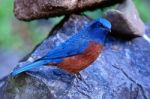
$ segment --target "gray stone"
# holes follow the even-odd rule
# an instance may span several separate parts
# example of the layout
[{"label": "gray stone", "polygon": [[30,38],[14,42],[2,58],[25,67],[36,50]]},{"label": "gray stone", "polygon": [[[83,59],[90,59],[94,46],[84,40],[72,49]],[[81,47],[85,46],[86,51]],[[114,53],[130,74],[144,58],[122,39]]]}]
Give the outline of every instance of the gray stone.
[{"label": "gray stone", "polygon": [[14,5],[14,13],[17,18],[21,20],[25,20],[27,21],[35,19],[44,18],[48,18],[53,16],[57,16],[66,14],[75,13],[77,12],[78,13],[84,10],[90,9],[91,10],[98,7],[99,8],[100,8],[112,5],[122,1],[124,0],[15,0]]},{"label": "gray stone", "polygon": [[113,32],[111,32],[117,35],[122,35],[128,37],[142,36],[145,32],[145,26],[141,19],[135,6],[132,0],[125,0],[124,2],[120,4],[116,10],[108,10],[110,11],[106,12],[105,17],[109,20],[110,20],[112,24],[112,28]]},{"label": "gray stone", "polygon": [[[42,66],[39,68],[33,69],[23,74],[22,74],[15,78],[12,78],[10,75],[4,79],[0,80],[0,95],[1,99],[150,99],[150,67],[149,69],[150,63],[149,59],[150,53],[150,44],[142,37],[137,38],[130,41],[126,41],[109,36],[106,42],[106,44],[101,54],[95,62],[87,68],[80,72],[82,79],[81,79],[60,69],[56,67],[47,67]],[[75,15],[66,18],[51,32],[52,34],[46,39],[30,54],[28,58],[24,59],[24,62],[19,63],[22,65],[37,59],[41,57],[46,54],[48,50],[56,46],[62,42],[75,33],[76,33],[86,24],[91,20],[83,16]],[[150,25],[149,25],[146,32],[149,33],[148,36],[150,36]]]}]

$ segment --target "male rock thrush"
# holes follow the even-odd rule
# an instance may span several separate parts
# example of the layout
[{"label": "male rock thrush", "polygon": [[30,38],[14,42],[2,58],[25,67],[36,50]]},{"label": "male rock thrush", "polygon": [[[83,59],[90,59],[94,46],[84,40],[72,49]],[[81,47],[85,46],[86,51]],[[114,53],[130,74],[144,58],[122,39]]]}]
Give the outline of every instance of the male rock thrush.
[{"label": "male rock thrush", "polygon": [[16,76],[16,75],[39,66],[43,65],[52,66],[56,66],[65,70],[68,72],[73,73],[75,74],[80,72],[82,70],[87,67],[92,63],[94,62],[101,52],[102,49],[107,35],[110,32],[111,28],[111,23],[107,20],[103,18],[99,18],[95,20],[94,20],[87,25],[81,30],[77,33],[71,37],[63,43],[56,47],[50,50],[46,55],[39,59],[35,61],[17,69],[12,72],[12,76]]}]

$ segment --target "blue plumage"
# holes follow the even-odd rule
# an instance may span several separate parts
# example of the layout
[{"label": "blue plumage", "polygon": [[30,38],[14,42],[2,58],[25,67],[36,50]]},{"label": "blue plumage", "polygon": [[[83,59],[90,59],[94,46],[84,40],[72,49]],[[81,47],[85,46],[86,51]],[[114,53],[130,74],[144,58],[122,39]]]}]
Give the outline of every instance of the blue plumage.
[{"label": "blue plumage", "polygon": [[71,37],[63,43],[53,49],[48,52],[48,54],[32,63],[25,66],[21,67],[17,69],[12,72],[12,76],[15,76],[20,73],[28,70],[39,66],[48,64],[49,63],[60,63],[64,58],[81,54],[82,53],[83,53],[88,46],[91,41],[94,41],[98,43],[103,44],[107,34],[111,29],[111,25],[110,22],[105,19],[101,18],[100,18],[98,19],[97,19],[88,24],[87,26],[78,33],[77,33]]}]

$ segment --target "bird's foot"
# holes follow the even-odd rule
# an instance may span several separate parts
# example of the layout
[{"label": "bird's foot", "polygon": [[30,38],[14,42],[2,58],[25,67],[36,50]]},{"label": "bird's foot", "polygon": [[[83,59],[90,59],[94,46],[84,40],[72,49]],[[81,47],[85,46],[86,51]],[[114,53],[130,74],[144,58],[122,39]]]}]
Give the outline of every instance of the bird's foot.
[{"label": "bird's foot", "polygon": [[88,87],[86,88],[90,88],[90,87],[86,82],[85,80],[80,73],[76,73],[78,74],[75,74],[76,79],[77,77],[77,82],[81,81],[82,83],[83,81],[83,85],[84,84]]},{"label": "bird's foot", "polygon": [[[90,87],[86,82],[85,80],[80,73],[76,73],[78,74],[74,74],[74,75],[76,79],[77,83],[75,83],[75,87],[78,91],[79,92],[84,95],[89,99],[91,99],[91,98],[88,94],[90,91]],[[84,84],[79,84],[82,83]],[[83,86],[84,85],[86,86]]]},{"label": "bird's foot", "polygon": [[80,75],[82,74],[79,73],[75,74],[75,77],[80,80],[83,81],[85,79]]}]

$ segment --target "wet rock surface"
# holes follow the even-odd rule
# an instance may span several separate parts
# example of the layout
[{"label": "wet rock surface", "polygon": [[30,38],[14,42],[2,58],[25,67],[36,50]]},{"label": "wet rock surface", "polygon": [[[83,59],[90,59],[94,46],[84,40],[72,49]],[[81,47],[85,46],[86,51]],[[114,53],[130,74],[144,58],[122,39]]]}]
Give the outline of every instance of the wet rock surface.
[{"label": "wet rock surface", "polygon": [[52,16],[57,16],[67,14],[78,12],[80,12],[84,10],[91,9],[89,10],[96,8],[100,8],[112,5],[117,3],[120,2],[125,1],[123,0],[15,0],[14,5],[14,13],[17,18],[21,20],[25,20],[27,21],[35,19],[46,18],[48,18]]},{"label": "wet rock surface", "polygon": [[[150,63],[149,59],[150,53],[150,44],[146,40],[141,37],[128,41],[123,40],[109,36],[103,51],[96,61],[90,66],[84,70],[80,72],[82,79],[66,72],[58,68],[54,67],[50,67],[42,66],[39,68],[34,69],[26,73],[22,74],[15,78],[11,78],[11,75],[1,80],[0,81],[0,95],[1,99],[149,99],[150,95],[150,67],[149,69]],[[48,50],[58,45],[72,35],[80,30],[86,24],[91,20],[83,16],[77,15],[73,15],[66,18],[52,31],[51,35],[40,44],[24,61],[19,64],[21,66],[27,63],[37,59],[41,57],[46,54]],[[149,24],[146,32],[149,37],[150,35],[150,26]]]},{"label": "wet rock surface", "polygon": [[112,32],[116,35],[123,35],[125,37],[131,37],[142,36],[145,32],[145,26],[139,15],[137,10],[132,0],[125,0],[124,2],[120,4],[116,10],[110,10],[107,12],[106,12],[105,16],[112,24],[112,30],[115,32]]}]

